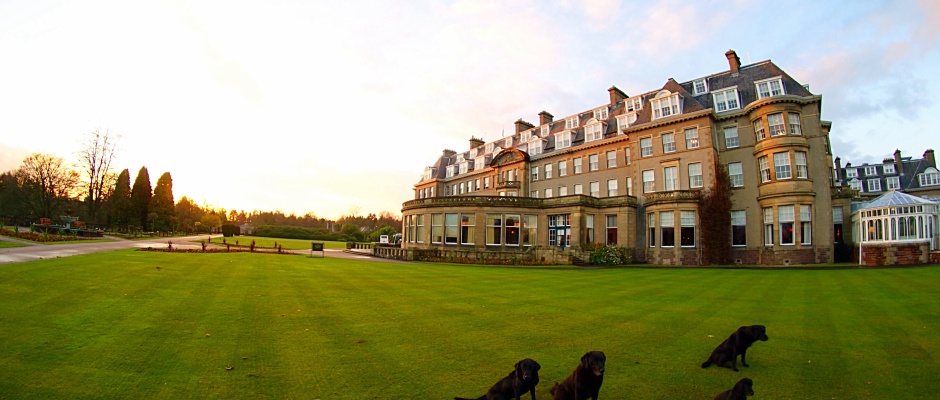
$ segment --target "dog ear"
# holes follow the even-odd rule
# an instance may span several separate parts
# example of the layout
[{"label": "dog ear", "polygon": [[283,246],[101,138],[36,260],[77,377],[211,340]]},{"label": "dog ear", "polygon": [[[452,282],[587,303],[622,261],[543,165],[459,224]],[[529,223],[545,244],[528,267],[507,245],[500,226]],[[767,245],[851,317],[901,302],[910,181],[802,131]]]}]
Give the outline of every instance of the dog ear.
[{"label": "dog ear", "polygon": [[523,373],[522,368],[522,364],[524,360],[517,362],[514,366],[514,370],[516,373],[517,377],[521,377]]},{"label": "dog ear", "polygon": [[541,367],[539,363],[533,360],[532,361],[535,366],[535,370],[537,371],[540,370]]},{"label": "dog ear", "polygon": [[589,368],[589,357],[590,353],[585,353],[581,358],[581,366],[585,368]]}]

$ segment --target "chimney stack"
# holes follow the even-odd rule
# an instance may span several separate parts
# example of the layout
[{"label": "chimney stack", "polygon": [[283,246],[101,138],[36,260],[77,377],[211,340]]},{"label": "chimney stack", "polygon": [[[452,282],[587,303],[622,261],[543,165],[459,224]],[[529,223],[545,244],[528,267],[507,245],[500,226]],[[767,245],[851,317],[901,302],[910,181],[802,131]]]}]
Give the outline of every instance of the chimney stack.
[{"label": "chimney stack", "polygon": [[457,153],[453,150],[447,149],[444,149],[442,154],[444,158],[454,157],[453,156]]},{"label": "chimney stack", "polygon": [[936,163],[934,153],[935,152],[931,149],[927,149],[924,154],[924,158],[929,166],[932,167],[936,168]]},{"label": "chimney stack", "polygon": [[728,60],[730,69],[733,74],[737,74],[739,70],[741,64],[740,59],[737,55],[735,51],[729,49],[725,54]]},{"label": "chimney stack", "polygon": [[539,125],[543,125],[552,123],[553,121],[553,115],[543,110],[538,114],[539,116]]},{"label": "chimney stack", "polygon": [[611,86],[608,90],[609,93],[610,105],[615,105],[620,102],[629,97],[623,92],[615,86]]},{"label": "chimney stack", "polygon": [[534,127],[531,123],[525,121],[520,118],[515,123],[516,128],[516,132],[517,134]]},{"label": "chimney stack", "polygon": [[897,173],[900,175],[904,174],[903,164],[902,162],[901,153],[899,149],[896,149],[894,153],[893,153],[896,166]]},{"label": "chimney stack", "polygon": [[480,138],[472,137],[469,141],[470,148],[471,150],[480,146],[484,145],[486,143]]},{"label": "chimney stack", "polygon": [[835,161],[835,170],[836,180],[838,181],[842,181],[843,179],[842,175],[843,175],[842,171],[841,158],[837,156],[834,161]]}]

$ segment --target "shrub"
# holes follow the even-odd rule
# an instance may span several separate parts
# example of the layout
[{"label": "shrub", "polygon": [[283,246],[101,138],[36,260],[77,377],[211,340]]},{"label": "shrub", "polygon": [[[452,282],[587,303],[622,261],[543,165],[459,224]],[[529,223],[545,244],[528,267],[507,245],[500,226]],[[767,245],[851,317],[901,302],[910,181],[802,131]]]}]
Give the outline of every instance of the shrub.
[{"label": "shrub", "polygon": [[237,225],[229,223],[221,224],[221,231],[224,237],[231,237],[240,235],[240,227]]},{"label": "shrub", "polygon": [[633,252],[631,248],[621,247],[614,245],[591,245],[589,252],[589,263],[596,265],[621,265],[630,263],[632,260],[632,254]]}]

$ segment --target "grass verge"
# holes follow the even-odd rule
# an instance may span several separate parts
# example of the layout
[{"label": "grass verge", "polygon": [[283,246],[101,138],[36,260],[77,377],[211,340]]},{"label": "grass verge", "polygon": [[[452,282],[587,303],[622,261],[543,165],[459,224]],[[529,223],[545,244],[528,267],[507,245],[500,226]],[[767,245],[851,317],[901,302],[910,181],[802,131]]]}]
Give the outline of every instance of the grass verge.
[{"label": "grass verge", "polygon": [[[346,243],[334,241],[317,241],[298,239],[291,239],[273,238],[253,236],[237,236],[225,238],[225,243],[235,245],[237,240],[238,245],[247,247],[253,239],[257,247],[268,248],[276,248],[275,243],[281,246],[285,250],[310,250],[312,242],[320,242],[324,243],[326,249],[346,249]],[[218,244],[222,244],[222,238],[214,238],[211,243]]]}]

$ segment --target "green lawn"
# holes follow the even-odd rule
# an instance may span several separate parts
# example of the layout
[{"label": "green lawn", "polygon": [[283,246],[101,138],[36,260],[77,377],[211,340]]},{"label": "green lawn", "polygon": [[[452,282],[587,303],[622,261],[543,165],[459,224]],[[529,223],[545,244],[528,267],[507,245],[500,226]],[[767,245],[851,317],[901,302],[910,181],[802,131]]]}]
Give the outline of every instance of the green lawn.
[{"label": "green lawn", "polygon": [[[537,397],[548,400],[550,385],[568,375],[586,350],[603,350],[607,356],[607,374],[600,395],[606,399],[710,399],[746,375],[754,380],[755,399],[914,399],[934,397],[940,390],[940,338],[933,323],[940,320],[940,268],[817,271],[813,270],[631,269],[579,270],[498,268],[424,264],[398,264],[258,254],[183,254],[125,251],[0,265],[0,398],[172,398],[439,399],[480,396],[519,360],[530,356],[542,365]],[[723,368],[699,368],[714,347],[736,328],[746,324],[767,324],[769,341],[756,343],[747,354],[750,366],[737,373]]]},{"label": "green lawn", "polygon": [[19,247],[28,246],[25,244],[1,240],[0,241],[0,248],[6,248]]},{"label": "green lawn", "polygon": [[[249,236],[237,236],[233,237],[224,238],[226,242],[234,245],[237,241],[240,246],[248,246],[253,239],[256,243],[256,246],[264,248],[275,248],[275,243],[281,246],[285,250],[310,250],[312,242],[320,242],[324,243],[326,249],[346,249],[346,243],[334,241],[319,241],[295,239],[270,238],[266,237]],[[211,243],[222,244],[222,238],[214,238]]]}]

